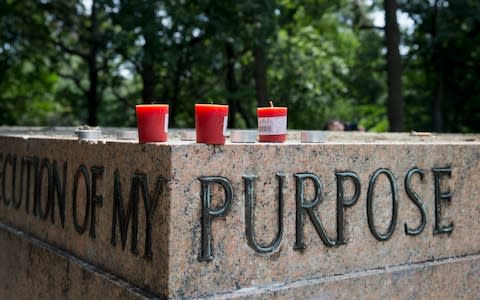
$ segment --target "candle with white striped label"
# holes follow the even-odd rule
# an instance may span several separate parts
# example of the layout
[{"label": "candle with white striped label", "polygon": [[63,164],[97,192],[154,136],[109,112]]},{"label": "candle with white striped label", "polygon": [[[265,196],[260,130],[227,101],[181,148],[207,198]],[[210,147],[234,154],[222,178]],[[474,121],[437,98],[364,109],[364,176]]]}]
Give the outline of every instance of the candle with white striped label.
[{"label": "candle with white striped label", "polygon": [[286,140],[287,130],[287,107],[274,107],[272,102],[270,100],[270,107],[261,107],[257,108],[258,124],[258,133],[260,142],[283,142]]}]

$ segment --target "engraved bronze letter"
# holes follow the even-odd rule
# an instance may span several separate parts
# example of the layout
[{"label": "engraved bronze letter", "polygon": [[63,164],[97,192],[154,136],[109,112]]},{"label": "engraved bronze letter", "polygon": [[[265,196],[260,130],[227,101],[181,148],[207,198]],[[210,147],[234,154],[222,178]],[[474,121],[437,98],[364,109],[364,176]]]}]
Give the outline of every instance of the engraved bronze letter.
[{"label": "engraved bronze letter", "polygon": [[412,201],[416,205],[420,211],[421,215],[421,222],[418,227],[413,229],[408,227],[407,223],[404,224],[405,232],[408,235],[417,235],[421,233],[424,229],[426,225],[426,209],[424,204],[422,200],[416,192],[412,190],[411,183],[412,176],[415,174],[419,175],[421,182],[424,178],[425,171],[416,167],[414,167],[408,171],[405,180],[405,189],[408,196]]},{"label": "engraved bronze letter", "polygon": [[[391,236],[395,230],[398,213],[398,205],[397,188],[394,177],[390,170],[384,168],[380,168],[375,171],[370,180],[368,188],[367,197],[367,219],[369,228],[371,232],[377,240],[381,241],[388,240]],[[390,186],[392,195],[392,212],[391,221],[386,233],[384,234],[379,233],[375,227],[374,221],[373,210],[373,205],[374,189],[378,176],[384,173],[390,182]]]},{"label": "engraved bronze letter", "polygon": [[144,202],[146,229],[146,234],[144,257],[151,259],[153,256],[152,249],[152,237],[151,239],[152,231],[152,220],[155,209],[165,181],[162,177],[157,177],[155,187],[153,193],[148,192],[148,184],[147,179],[149,178],[145,175],[135,174],[136,177],[140,185]]},{"label": "engraved bronze letter", "polygon": [[283,173],[277,173],[276,176],[278,180],[278,223],[279,229],[276,237],[272,243],[265,246],[259,245],[255,239],[254,220],[253,215],[255,193],[254,192],[253,182],[256,177],[255,175],[244,175],[243,177],[245,185],[245,232],[248,244],[252,249],[259,253],[267,253],[275,251],[279,246],[281,242],[284,228],[283,227],[283,187],[285,176]]},{"label": "engraved bronze letter", "polygon": [[[13,156],[11,154],[7,154],[6,158],[5,158],[3,166],[2,189],[2,194],[4,203],[8,206],[12,201],[14,205],[16,201],[15,198],[15,190],[16,168],[16,156],[11,157]],[[9,197],[7,196],[6,187],[6,182],[8,177],[7,174],[7,165],[11,165],[11,178],[12,188],[11,193],[12,193]]]},{"label": "engraved bronze letter", "polygon": [[[59,212],[62,228],[64,228],[65,220],[65,202],[66,198],[67,170],[67,162],[64,162],[63,169],[63,185],[61,185],[60,177],[58,171],[58,169],[56,161],[53,161],[53,179],[54,191],[56,191],[58,204],[59,208]],[[51,222],[54,223],[54,204],[52,208]],[[54,194],[52,194],[52,203],[54,203]]]},{"label": "engraved bronze letter", "polygon": [[[357,201],[360,195],[360,181],[358,176],[355,172],[347,171],[345,172],[336,172],[335,174],[337,182],[337,240],[336,244],[346,244],[344,233],[345,229],[344,214],[345,208],[353,206]],[[351,179],[354,185],[354,194],[350,200],[345,200],[344,191],[344,187],[343,183],[348,179]]]},{"label": "engraved bronze letter", "polygon": [[[201,224],[202,228],[201,241],[201,251],[198,260],[201,261],[209,261],[213,260],[212,251],[212,237],[211,226],[212,218],[224,216],[227,212],[231,204],[233,197],[233,188],[231,183],[227,178],[218,176],[204,176],[197,178],[201,183],[201,191],[202,211]],[[220,184],[223,188],[225,193],[224,203],[223,206],[216,209],[212,209],[211,204],[211,185],[214,183]]]},{"label": "engraved bronze letter", "polygon": [[[304,211],[306,211],[318,234],[323,243],[328,247],[335,246],[335,241],[329,238],[317,214],[314,210],[321,202],[322,198],[322,185],[320,179],[315,174],[309,173],[298,173],[294,175],[296,179],[296,239],[294,247],[295,250],[301,250],[306,248],[304,241],[304,234],[303,230],[304,224]],[[304,181],[307,179],[311,180],[315,185],[315,194],[313,199],[309,202],[305,202],[304,187]]]},{"label": "engraved bronze letter", "polygon": [[97,237],[96,236],[96,230],[95,232],[96,224],[96,207],[102,207],[103,205],[103,195],[97,195],[97,180],[99,177],[103,177],[104,171],[104,167],[95,167],[95,166],[91,168],[92,176],[92,194],[91,198],[92,204],[91,211],[90,228],[89,235],[93,238]]},{"label": "engraved bronze letter", "polygon": [[441,184],[440,180],[442,176],[446,176],[451,177],[452,170],[451,167],[446,167],[444,168],[433,168],[432,170],[434,175],[435,197],[435,224],[433,234],[450,233],[452,232],[454,227],[453,222],[446,226],[441,224],[441,219],[442,215],[441,210],[441,201],[444,200],[450,201],[453,195],[450,191],[444,192],[441,191]]},{"label": "engraved bronze letter", "polygon": [[[39,215],[42,220],[46,220],[48,218],[48,214],[51,212],[52,216],[51,217],[53,220],[53,212],[52,208],[53,204],[53,185],[52,180],[53,178],[52,167],[48,159],[46,158],[42,160],[39,171],[35,194],[35,202],[34,207],[36,207]],[[43,197],[42,189],[44,185],[43,180],[44,170],[46,170],[47,180],[47,195],[46,199],[45,210],[43,210],[42,205],[42,195]]]},{"label": "engraved bronze letter", "polygon": [[[76,230],[79,234],[83,234],[85,231],[87,226],[90,208],[91,199],[90,184],[90,180],[87,167],[83,165],[80,165],[75,173],[73,186],[72,199],[73,216],[74,226]],[[78,184],[80,175],[83,175],[85,186],[85,202],[86,207],[85,208],[84,219],[81,225],[78,221],[77,210],[77,196]]]},{"label": "engraved bronze letter", "polygon": [[[30,206],[31,194],[30,190],[31,184],[31,171],[32,167],[35,167],[35,163],[36,159],[33,157],[27,157],[27,156],[22,158],[21,177],[21,184],[23,185],[24,168],[26,168],[26,177],[25,198],[25,210],[28,215],[30,212]],[[21,195],[19,199],[22,199]],[[20,190],[23,191],[23,189]],[[35,188],[34,191],[35,193]]]},{"label": "engraved bronze letter", "polygon": [[138,181],[134,176],[132,180],[128,205],[126,212],[123,205],[123,201],[120,178],[120,174],[118,170],[115,170],[114,177],[114,201],[112,219],[112,230],[111,243],[114,247],[116,244],[116,223],[118,218],[120,230],[120,236],[123,250],[126,244],[128,226],[131,218],[132,219],[131,234],[132,234],[131,243],[131,253],[138,255],[137,243],[138,227],[138,201],[139,197],[138,188]]}]

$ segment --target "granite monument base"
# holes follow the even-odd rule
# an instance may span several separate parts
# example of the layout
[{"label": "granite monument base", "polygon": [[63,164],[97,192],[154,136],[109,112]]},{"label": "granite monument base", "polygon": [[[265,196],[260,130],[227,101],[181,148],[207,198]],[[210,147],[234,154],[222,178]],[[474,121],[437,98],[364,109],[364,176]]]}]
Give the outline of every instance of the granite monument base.
[{"label": "granite monument base", "polygon": [[79,141],[70,128],[45,129],[3,128],[0,135],[0,298],[109,298],[124,299],[147,298],[284,298],[367,299],[400,298],[460,298],[475,299],[480,297],[480,138],[475,135],[447,135],[413,136],[407,134],[327,133],[323,143],[301,143],[294,132],[284,144],[256,143],[230,143],[220,146],[205,145],[183,140],[173,134],[167,143],[138,144],[136,140],[120,139],[106,130],[101,140]]}]

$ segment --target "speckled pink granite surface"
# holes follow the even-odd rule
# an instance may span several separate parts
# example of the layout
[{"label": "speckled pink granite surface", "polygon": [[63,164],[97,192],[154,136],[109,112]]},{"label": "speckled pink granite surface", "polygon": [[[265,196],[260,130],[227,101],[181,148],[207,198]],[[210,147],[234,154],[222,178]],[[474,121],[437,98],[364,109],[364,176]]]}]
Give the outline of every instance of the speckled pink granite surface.
[{"label": "speckled pink granite surface", "polygon": [[[108,137],[97,143],[79,143],[74,137],[26,135],[22,133],[0,137],[0,166],[2,171],[0,211],[0,221],[26,232],[122,278],[147,291],[171,298],[219,297],[290,298],[348,298],[348,290],[361,299],[364,292],[370,291],[369,298],[399,297],[406,298],[424,291],[433,299],[438,285],[451,285],[451,290],[443,288],[445,292],[478,297],[480,288],[471,275],[480,272],[480,141],[477,136],[437,136],[428,138],[403,135],[335,134],[319,144],[302,144],[293,137],[285,144],[228,144],[221,146],[210,146],[173,138],[166,143],[140,145],[133,141],[119,141]],[[328,247],[322,242],[306,212],[303,230],[305,250],[295,250],[297,174],[313,174],[320,179],[322,201],[314,210],[331,240],[337,239],[337,183],[335,173],[346,171],[357,173],[360,183],[360,197],[353,206],[345,208],[345,243]],[[212,261],[201,261],[202,225],[201,176],[217,176],[228,179],[233,189],[232,203],[225,216],[211,218]],[[256,240],[261,245],[271,244],[278,232],[278,189],[277,172],[284,175],[283,235],[279,246],[270,253],[257,253],[247,242],[245,224],[245,184],[242,176],[255,174],[254,227]],[[12,203],[12,176],[16,171],[16,197],[19,202],[20,183],[26,191],[26,177],[20,180],[21,160],[25,158],[38,158],[42,187],[36,187],[41,211],[47,211],[48,193],[55,193],[54,221],[33,214],[34,178],[31,174],[30,204],[28,213],[25,193],[18,209]],[[378,241],[372,233],[367,222],[367,196],[369,185],[374,185],[372,209],[375,229],[382,234],[387,231],[392,219],[392,192],[385,174],[380,175],[375,184],[370,183],[372,176],[378,169],[388,169],[392,174],[397,191],[398,215],[395,228],[388,240]],[[415,229],[421,222],[421,213],[406,193],[405,176],[414,167],[424,170],[423,181],[418,174],[412,176],[411,187],[426,207],[426,226],[420,234],[414,236],[405,234],[405,225]],[[435,183],[434,168],[451,169],[451,176],[443,174],[438,182],[440,194],[452,193],[451,201],[441,200],[440,224],[445,227],[453,223],[452,233],[434,234],[435,216]],[[125,215],[138,213],[137,252],[131,250],[134,218],[129,220],[124,250],[120,236],[120,222],[114,208],[115,197],[122,199]],[[61,226],[56,188],[49,189],[47,163],[53,167],[54,161],[65,190],[65,225]],[[212,208],[223,206],[224,191],[218,184],[212,184]],[[306,179],[304,189],[306,203],[314,197],[313,183]],[[159,195],[150,217],[146,218],[145,197],[151,200]],[[344,184],[346,200],[353,195],[353,184],[348,179]],[[147,254],[148,224],[151,220],[151,258]],[[91,201],[87,210],[87,194],[102,198],[101,205]],[[85,187],[85,175],[75,175],[82,166],[87,170],[89,187]],[[86,228],[82,234],[74,226],[74,211],[78,222]],[[129,196],[139,201],[128,210]],[[159,176],[162,183],[155,195],[156,180]],[[146,186],[134,180],[135,176],[145,179]],[[66,162],[66,182],[61,178]],[[96,181],[96,191],[92,192],[93,176]],[[95,238],[91,233],[94,222]],[[73,211],[75,196],[77,210]],[[115,184],[121,189],[115,193]],[[112,246],[112,235],[116,241]]]}]

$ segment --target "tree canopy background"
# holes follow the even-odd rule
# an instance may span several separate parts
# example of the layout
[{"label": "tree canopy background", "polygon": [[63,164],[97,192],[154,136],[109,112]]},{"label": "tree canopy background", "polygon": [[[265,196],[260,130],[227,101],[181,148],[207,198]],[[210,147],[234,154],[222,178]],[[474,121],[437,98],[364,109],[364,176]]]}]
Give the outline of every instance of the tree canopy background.
[{"label": "tree canopy background", "polygon": [[[228,1],[196,0],[36,0],[0,0],[0,125],[40,125],[49,126],[72,125],[135,126],[135,105],[144,102],[168,103],[170,107],[170,127],[194,127],[194,104],[203,102],[228,103],[230,107],[229,128],[256,128],[256,107],[267,105],[269,100],[289,108],[289,129],[321,129],[328,119],[336,118],[357,123],[372,131],[432,130],[439,132],[480,132],[480,0],[250,0]],[[408,27],[398,27],[398,17],[400,13],[412,21]],[[374,23],[374,17],[385,11],[385,27]]]}]

